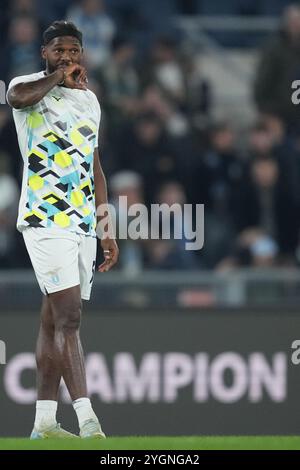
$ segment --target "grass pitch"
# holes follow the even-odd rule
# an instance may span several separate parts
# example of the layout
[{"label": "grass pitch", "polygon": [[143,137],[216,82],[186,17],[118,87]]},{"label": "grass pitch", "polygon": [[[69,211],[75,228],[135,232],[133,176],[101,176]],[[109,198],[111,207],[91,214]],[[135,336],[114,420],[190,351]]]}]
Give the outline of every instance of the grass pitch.
[{"label": "grass pitch", "polygon": [[147,437],[133,436],[131,437],[111,437],[104,440],[93,439],[89,440],[72,439],[64,440],[52,440],[52,439],[32,441],[28,439],[8,438],[4,438],[0,439],[0,450],[97,450],[291,450],[300,449],[300,436],[194,436],[180,437],[156,436]]}]

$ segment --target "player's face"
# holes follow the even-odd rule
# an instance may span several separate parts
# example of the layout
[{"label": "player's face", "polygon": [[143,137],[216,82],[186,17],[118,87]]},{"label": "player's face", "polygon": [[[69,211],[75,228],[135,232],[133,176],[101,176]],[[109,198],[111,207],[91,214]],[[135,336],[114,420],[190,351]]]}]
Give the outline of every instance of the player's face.
[{"label": "player's face", "polygon": [[79,42],[75,37],[69,36],[63,36],[55,38],[46,46],[42,46],[42,56],[46,61],[47,69],[49,73],[54,72],[58,67],[70,65],[75,63],[80,64],[82,59],[82,54],[83,50]]}]

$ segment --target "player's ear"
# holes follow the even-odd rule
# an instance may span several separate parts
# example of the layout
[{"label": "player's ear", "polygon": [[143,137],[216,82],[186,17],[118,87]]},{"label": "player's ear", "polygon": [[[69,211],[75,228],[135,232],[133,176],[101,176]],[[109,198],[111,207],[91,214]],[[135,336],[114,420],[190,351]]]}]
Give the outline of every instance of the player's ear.
[{"label": "player's ear", "polygon": [[46,50],[45,46],[41,46],[41,55],[44,60],[46,60]]}]

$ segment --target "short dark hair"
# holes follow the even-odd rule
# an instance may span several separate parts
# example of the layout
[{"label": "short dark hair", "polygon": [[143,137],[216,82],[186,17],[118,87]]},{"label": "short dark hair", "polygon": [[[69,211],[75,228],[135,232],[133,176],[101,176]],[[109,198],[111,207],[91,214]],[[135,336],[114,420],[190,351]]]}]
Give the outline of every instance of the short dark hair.
[{"label": "short dark hair", "polygon": [[43,44],[46,45],[53,39],[60,36],[73,36],[77,38],[82,46],[82,34],[80,30],[76,26],[73,22],[66,21],[62,20],[57,20],[52,23],[43,33]]}]

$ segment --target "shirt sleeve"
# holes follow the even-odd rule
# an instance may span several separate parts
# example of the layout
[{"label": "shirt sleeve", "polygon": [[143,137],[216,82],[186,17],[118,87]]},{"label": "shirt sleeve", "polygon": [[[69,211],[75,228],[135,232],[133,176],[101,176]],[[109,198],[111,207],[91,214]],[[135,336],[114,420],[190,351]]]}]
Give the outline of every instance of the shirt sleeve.
[{"label": "shirt sleeve", "polygon": [[[6,99],[8,104],[12,107],[10,103],[9,104],[8,94],[9,90],[16,85],[21,83],[30,82],[37,80],[40,78],[38,75],[32,74],[30,75],[19,76],[12,79],[9,84],[8,87],[6,95]],[[27,108],[18,109],[12,108],[16,110],[14,111],[19,111],[21,112],[25,110],[28,110],[29,107],[25,107]]]},{"label": "shirt sleeve", "polygon": [[96,143],[95,147],[98,148],[99,136],[99,130],[101,118],[101,110],[99,102],[95,94],[94,97],[94,104],[96,123]]}]

